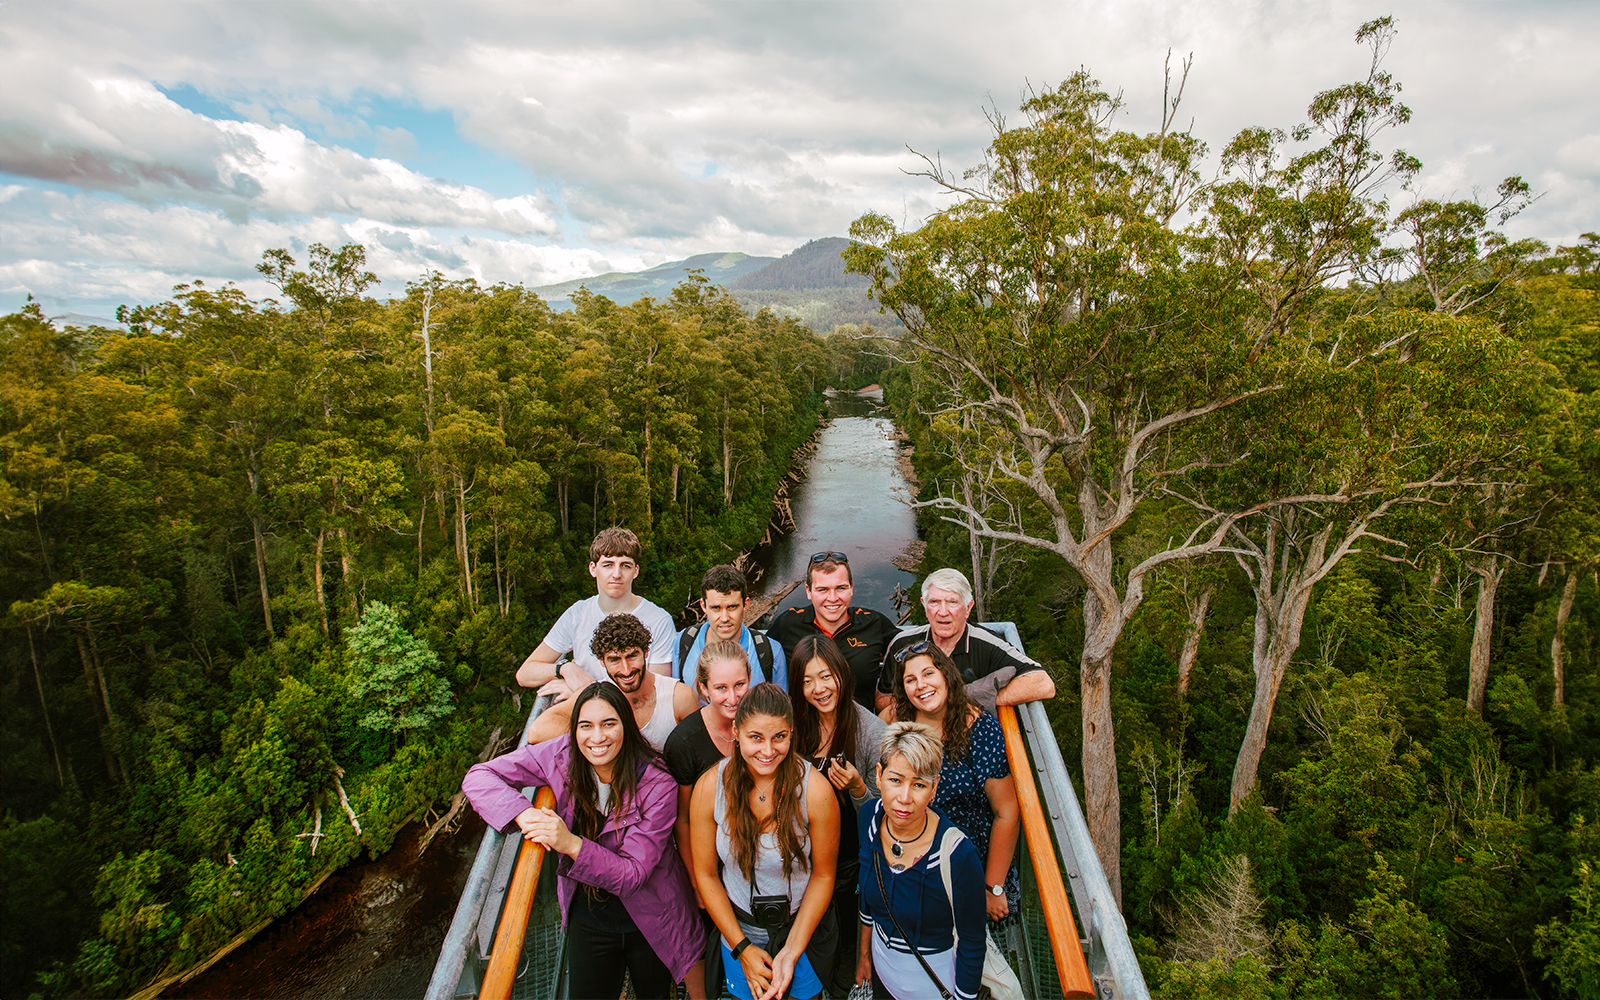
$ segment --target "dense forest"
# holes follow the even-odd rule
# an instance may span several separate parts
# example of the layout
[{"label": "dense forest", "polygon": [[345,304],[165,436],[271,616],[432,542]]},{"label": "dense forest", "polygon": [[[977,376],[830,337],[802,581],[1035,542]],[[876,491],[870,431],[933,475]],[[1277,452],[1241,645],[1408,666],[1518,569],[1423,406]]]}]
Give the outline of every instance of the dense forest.
[{"label": "dense forest", "polygon": [[584,563],[596,527],[629,525],[647,545],[639,592],[680,613],[704,569],[756,544],[772,516],[772,495],[796,448],[814,433],[825,386],[873,380],[885,362],[842,334],[827,342],[793,320],[754,314],[702,279],[686,281],[666,300],[623,305],[581,293],[572,312],[555,312],[521,288],[425,279],[384,303],[373,298],[362,247],[311,247],[304,261],[274,250],[261,263],[279,297],[256,302],[234,287],[180,286],[170,301],[120,310],[121,329],[55,329],[34,305],[0,320],[0,655],[5,709],[0,728],[1,995],[123,996],[164,971],[183,970],[244,930],[293,906],[321,876],[361,852],[382,853],[408,819],[433,816],[496,727],[513,734],[529,702],[510,686],[513,669],[570,601],[594,592]]},{"label": "dense forest", "polygon": [[1243,131],[1212,161],[1169,102],[1158,133],[1118,131],[1119,100],[1085,72],[1031,93],[1014,123],[998,117],[986,160],[957,173],[930,157],[925,179],[952,197],[952,207],[907,231],[879,214],[858,220],[847,257],[906,324],[887,395],[916,446],[925,565],[971,568],[982,618],[1010,621],[1062,683],[1049,712],[1085,800],[1085,814],[1156,996],[1246,998],[1600,996],[1600,837],[1600,395],[1600,235],[1558,248],[1506,236],[1505,226],[1534,194],[1515,176],[1481,197],[1431,201],[1408,189],[1422,165],[1386,143],[1411,117],[1382,64],[1394,27],[1384,18],[1360,28],[1371,62],[1364,77],[1312,97],[1303,124]]}]

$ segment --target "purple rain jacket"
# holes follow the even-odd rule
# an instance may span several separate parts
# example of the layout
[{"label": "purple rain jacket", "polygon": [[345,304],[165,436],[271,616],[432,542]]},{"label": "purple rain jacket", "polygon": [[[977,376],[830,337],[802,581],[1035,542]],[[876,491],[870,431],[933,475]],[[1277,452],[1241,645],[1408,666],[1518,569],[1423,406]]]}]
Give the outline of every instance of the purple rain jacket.
[{"label": "purple rain jacket", "polygon": [[[578,882],[615,894],[676,982],[705,954],[706,936],[689,880],[674,841],[678,785],[659,760],[650,762],[641,774],[634,803],[630,803],[622,816],[602,830],[597,841],[586,839],[576,860],[558,852],[549,852],[556,860],[558,902],[563,926]],[[461,787],[478,814],[494,829],[517,834],[515,817],[530,806],[518,788],[548,785],[556,798],[556,811],[571,830],[576,808],[567,790],[570,738],[564,735],[538,744],[527,745],[469,769]]]}]

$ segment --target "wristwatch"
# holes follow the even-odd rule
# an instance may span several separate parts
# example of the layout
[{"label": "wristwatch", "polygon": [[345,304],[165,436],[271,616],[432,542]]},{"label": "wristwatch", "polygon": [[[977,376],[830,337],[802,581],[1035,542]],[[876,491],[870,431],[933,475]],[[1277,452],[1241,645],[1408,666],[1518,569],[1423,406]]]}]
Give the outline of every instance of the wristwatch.
[{"label": "wristwatch", "polygon": [[995,897],[1003,897],[1005,894],[1005,888],[1003,883],[999,884],[991,885],[988,888],[988,892]]}]

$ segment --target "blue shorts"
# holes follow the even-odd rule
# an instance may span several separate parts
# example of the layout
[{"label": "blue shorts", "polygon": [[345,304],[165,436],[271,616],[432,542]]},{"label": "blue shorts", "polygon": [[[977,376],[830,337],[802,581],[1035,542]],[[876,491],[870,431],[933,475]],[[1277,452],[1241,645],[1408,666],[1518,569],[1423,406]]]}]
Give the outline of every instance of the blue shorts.
[{"label": "blue shorts", "polygon": [[[787,995],[800,998],[811,998],[821,996],[823,987],[808,958],[803,953],[796,966]],[[732,957],[731,950],[725,940],[721,942],[724,972],[728,991],[739,1000],[754,1000],[753,992],[744,974],[741,962]]]}]

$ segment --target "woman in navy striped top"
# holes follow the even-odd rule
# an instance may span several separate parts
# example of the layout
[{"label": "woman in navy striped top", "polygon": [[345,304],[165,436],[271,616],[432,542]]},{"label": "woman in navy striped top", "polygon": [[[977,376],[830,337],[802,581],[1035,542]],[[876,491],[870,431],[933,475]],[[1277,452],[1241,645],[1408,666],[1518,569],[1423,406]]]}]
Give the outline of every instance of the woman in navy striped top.
[{"label": "woman in navy striped top", "polygon": [[859,822],[861,919],[864,926],[856,982],[873,981],[874,995],[909,1000],[946,996],[974,1000],[979,992],[986,949],[986,915],[983,859],[975,845],[953,824],[930,810],[942,765],[942,743],[936,731],[915,722],[891,724],[883,738],[877,776],[882,798],[863,805]]}]

